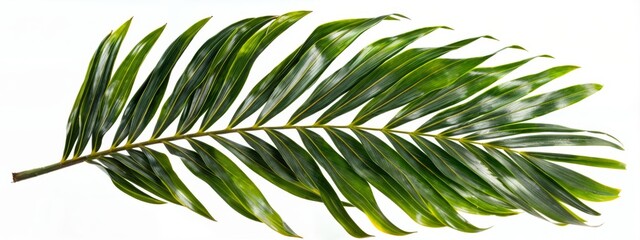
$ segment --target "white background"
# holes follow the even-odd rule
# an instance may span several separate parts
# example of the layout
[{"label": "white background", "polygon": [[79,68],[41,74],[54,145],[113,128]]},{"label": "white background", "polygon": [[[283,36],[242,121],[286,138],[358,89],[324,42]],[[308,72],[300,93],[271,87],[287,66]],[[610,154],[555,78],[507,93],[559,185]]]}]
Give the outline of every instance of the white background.
[{"label": "white background", "polygon": [[[469,217],[476,225],[492,228],[481,233],[467,234],[446,228],[432,229],[418,226],[384,197],[377,198],[385,213],[403,229],[419,232],[401,239],[640,239],[639,182],[639,81],[640,5],[638,1],[391,1],[307,1],[238,1],[223,3],[210,1],[106,1],[100,3],[65,1],[0,1],[0,138],[2,154],[0,162],[0,239],[286,239],[261,224],[245,219],[231,210],[204,184],[188,173],[178,161],[173,161],[178,172],[219,222],[211,222],[181,207],[167,204],[158,206],[142,203],[119,192],[97,168],[84,164],[12,185],[10,172],[29,169],[58,161],[63,147],[64,133],[68,112],[83,79],[89,58],[104,35],[133,15],[134,20],[122,49],[127,52],[143,35],[165,23],[169,24],[139,74],[146,75],[172,39],[197,20],[209,16],[214,17],[197,36],[174,71],[172,83],[200,44],[226,25],[246,17],[283,13],[293,10],[310,10],[314,11],[284,34],[259,58],[247,84],[251,86],[301,42],[315,26],[328,21],[354,17],[370,17],[391,13],[402,13],[413,19],[394,22],[384,22],[363,35],[328,69],[328,74],[345,62],[362,47],[376,39],[423,26],[448,25],[456,31],[438,31],[413,46],[435,46],[468,37],[490,34],[502,41],[481,41],[449,56],[472,56],[488,53],[507,45],[520,44],[530,52],[506,51],[484,65],[490,65],[540,54],[551,54],[557,58],[537,60],[506,78],[510,78],[560,64],[574,64],[583,67],[543,88],[539,92],[579,83],[596,82],[604,85],[603,90],[582,102],[540,120],[579,128],[605,131],[618,137],[625,145],[627,151],[621,152],[606,148],[579,149],[582,153],[615,158],[627,163],[627,171],[575,168],[600,181],[622,189],[619,200],[603,203],[589,203],[604,216],[587,218],[597,227],[559,227],[525,214],[507,218]],[[293,197],[250,174],[274,207],[297,233],[308,239],[350,239],[331,217],[322,205]],[[349,210],[357,222],[377,239],[396,239],[375,230],[361,213]],[[277,118],[267,125],[279,124]],[[246,87],[240,97],[249,91]],[[290,108],[283,115],[292,113]]]}]

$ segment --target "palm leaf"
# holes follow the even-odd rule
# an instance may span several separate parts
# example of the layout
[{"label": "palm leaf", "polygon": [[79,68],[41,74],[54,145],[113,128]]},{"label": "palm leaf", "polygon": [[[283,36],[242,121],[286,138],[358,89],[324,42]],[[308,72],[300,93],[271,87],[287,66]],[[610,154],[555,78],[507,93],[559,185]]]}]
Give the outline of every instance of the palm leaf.
[{"label": "palm leaf", "polygon": [[[451,59],[442,56],[488,36],[473,37],[442,46],[404,49],[415,41],[445,26],[427,27],[380,39],[366,46],[336,71],[321,79],[330,65],[361,35],[384,21],[405,18],[398,14],[335,21],[318,26],[301,45],[251,88],[247,96],[236,101],[257,58],[279,35],[310,12],[298,11],[282,15],[247,18],[232,24],[210,38],[199,48],[164,100],[174,66],[209,18],[198,21],[172,42],[135,94],[129,98],[138,71],[165,27],[154,30],[139,42],[116,69],[115,60],[130,24],[129,20],[99,43],[69,117],[62,162],[14,174],[15,182],[83,162],[92,163],[104,171],[116,187],[131,197],[153,204],[170,203],[181,205],[209,219],[213,217],[175,172],[167,155],[150,147],[161,143],[196,176],[207,184],[235,211],[252,220],[261,222],[285,236],[297,236],[268,202],[267,198],[240,167],[220,149],[224,149],[257,174],[281,189],[297,197],[322,203],[346,232],[355,237],[368,237],[346,209],[352,207],[363,212],[380,231],[394,235],[404,235],[412,233],[398,227],[384,215],[374,196],[372,186],[386,196],[418,224],[430,227],[449,227],[468,233],[484,230],[466,219],[462,213],[503,216],[513,215],[522,211],[557,224],[586,225],[582,214],[600,215],[583,201],[607,201],[617,198],[619,190],[605,185],[555,162],[624,170],[624,163],[606,158],[520,149],[555,146],[602,146],[623,149],[618,140],[606,133],[576,129],[553,124],[526,122],[581,101],[601,89],[599,84],[583,84],[535,95],[534,90],[574,70],[576,66],[561,66],[509,80],[504,77],[538,56],[490,67],[480,66],[503,49],[522,47],[510,46],[482,56]],[[382,128],[367,126],[367,122],[395,109],[400,109]],[[121,115],[111,148],[101,150],[101,141]],[[158,117],[149,140],[137,141],[157,113]],[[329,124],[335,119],[359,108],[352,122]],[[276,115],[288,118],[288,123],[280,126],[267,125]],[[236,127],[255,113],[258,117],[252,127]],[[418,129],[406,130],[398,127],[410,122],[419,123]],[[162,136],[166,129],[176,123],[176,135]],[[298,123],[317,114],[314,125],[303,125]],[[300,103],[290,116],[283,116],[295,101]],[[227,126],[219,121],[227,113],[233,113]],[[90,139],[92,143],[91,154],[81,156]],[[222,136],[238,134],[245,143]],[[204,141],[209,137],[218,142],[215,146]],[[266,133],[268,139],[259,138],[254,132]],[[300,142],[288,133],[297,130]],[[234,102],[239,102],[239,108],[228,112]],[[307,90],[311,94],[305,99],[300,98]],[[200,121],[198,131],[190,130]],[[182,139],[189,144],[178,145]]]}]

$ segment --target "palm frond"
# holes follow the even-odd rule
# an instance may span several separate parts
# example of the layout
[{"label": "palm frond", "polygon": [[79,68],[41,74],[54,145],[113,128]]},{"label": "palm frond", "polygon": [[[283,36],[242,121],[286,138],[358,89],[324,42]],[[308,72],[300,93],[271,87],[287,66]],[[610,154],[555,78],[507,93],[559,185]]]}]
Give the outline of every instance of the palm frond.
[{"label": "palm frond", "polygon": [[[442,56],[488,36],[473,37],[442,46],[404,49],[417,40],[446,26],[427,27],[380,39],[366,46],[341,67],[321,80],[327,69],[361,34],[385,21],[405,18],[398,14],[335,21],[318,26],[302,44],[253,86],[245,98],[237,100],[256,59],[279,35],[310,12],[299,11],[277,16],[249,18],[233,23],[210,38],[198,49],[167,95],[169,81],[177,62],[209,18],[198,21],[173,41],[133,96],[129,97],[140,67],[165,27],[154,30],[141,40],[116,68],[115,60],[130,25],[131,19],[103,39],[90,62],[86,76],[69,116],[62,162],[41,168],[13,174],[15,182],[83,162],[94,164],[104,171],[118,189],[136,199],[153,204],[171,203],[183,206],[209,219],[214,218],[174,171],[169,156],[150,146],[163,144],[168,153],[179,158],[189,171],[206,183],[233,209],[249,219],[263,223],[283,235],[298,237],[271,206],[266,197],[239,166],[219,149],[225,149],[250,169],[271,183],[294,196],[323,203],[339,224],[353,237],[368,237],[345,209],[352,206],[365,214],[380,231],[394,235],[404,235],[412,233],[398,227],[384,215],[377,203],[371,186],[386,196],[417,223],[429,227],[450,227],[467,233],[484,230],[467,220],[462,213],[507,216],[524,212],[557,224],[586,225],[586,220],[577,213],[600,215],[583,201],[608,201],[616,198],[620,190],[599,183],[556,162],[624,170],[625,164],[611,159],[562,153],[532,151],[528,148],[555,146],[603,146],[622,149],[618,140],[606,133],[571,128],[553,124],[525,122],[576,103],[600,90],[599,84],[582,84],[535,95],[534,90],[574,70],[576,66],[559,66],[511,80],[503,78],[534,59],[551,56],[541,55],[491,67],[480,66],[503,49],[523,49],[515,44],[482,56],[463,58],[446,58]],[[295,102],[300,103],[284,126],[265,125]],[[399,110],[381,127],[366,126],[370,120],[394,109]],[[121,116],[110,148],[104,150],[101,141]],[[150,140],[136,141],[158,113]],[[346,123],[333,123],[335,119],[360,107],[353,120]],[[236,127],[254,114],[258,117],[252,127]],[[398,128],[410,122],[419,123],[419,128],[409,131]],[[298,123],[317,114],[314,125],[303,125]],[[162,136],[173,123],[177,127],[173,136]],[[229,134],[240,135],[244,143],[224,137]],[[232,114],[229,124],[218,121],[226,114]],[[209,137],[218,142],[217,147],[201,140]],[[91,153],[82,157],[90,139]],[[297,141],[289,134],[295,130],[302,141]],[[266,133],[268,140],[257,137],[254,132]],[[236,100],[241,104],[233,111],[228,112]],[[311,94],[305,99],[299,98],[308,90]],[[191,130],[200,121],[198,131]]]}]

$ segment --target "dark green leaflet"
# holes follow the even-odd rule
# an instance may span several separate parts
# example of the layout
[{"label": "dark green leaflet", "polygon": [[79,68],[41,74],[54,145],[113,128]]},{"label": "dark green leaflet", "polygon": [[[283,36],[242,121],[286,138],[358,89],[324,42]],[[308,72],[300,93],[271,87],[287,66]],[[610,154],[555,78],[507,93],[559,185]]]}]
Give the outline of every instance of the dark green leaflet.
[{"label": "dark green leaflet", "polygon": [[455,127],[449,129],[442,133],[444,135],[458,135],[488,128],[506,125],[510,123],[514,123],[531,119],[536,117],[541,116],[573,104],[593,94],[601,89],[601,85],[595,84],[584,84],[582,85],[577,85],[551,92],[534,96],[517,101],[484,115]]},{"label": "dark green leaflet", "polygon": [[452,156],[444,149],[428,140],[419,136],[411,135],[412,139],[417,145],[429,158],[434,164],[443,174],[467,189],[468,188],[475,189],[491,196],[501,196],[490,184],[492,181],[488,182],[475,172],[473,171],[478,169],[469,169],[478,163],[475,162],[471,163],[466,162],[467,159],[462,159]]},{"label": "dark green leaflet", "polygon": [[98,115],[98,105],[103,95],[110,78],[112,68],[121,43],[127,31],[130,24],[130,19],[114,32],[108,34],[99,45],[91,60],[83,83],[76,98],[75,102],[70,114],[67,125],[67,133],[63,155],[63,161],[67,158],[75,146],[74,157],[79,156],[87,145]]},{"label": "dark green leaflet", "polygon": [[[80,155],[88,143],[93,129],[96,125],[99,118],[99,106],[111,77],[112,70],[121,44],[127,32],[130,25],[131,19],[130,19],[108,37],[102,46],[101,54],[97,55],[96,63],[94,71],[88,79],[92,83],[85,102],[81,102],[78,119],[79,121],[79,129],[78,140],[75,147],[74,158]],[[91,150],[97,151],[96,146]]]},{"label": "dark green leaflet", "polygon": [[[286,173],[276,171],[267,164],[267,161],[275,160],[279,162],[281,158],[281,155],[278,159],[264,158],[260,156],[264,154],[268,155],[271,153],[279,155],[276,151],[271,152],[271,148],[270,144],[268,150],[255,151],[251,148],[239,144],[222,137],[214,136],[217,141],[228,150],[233,153],[236,157],[251,169],[265,179],[282,189],[296,196],[313,201],[322,201],[320,196],[317,192],[317,190],[310,189],[304,186],[296,179],[292,175],[291,170],[284,170]],[[259,146],[254,149],[260,149],[263,147]],[[280,169],[279,165],[276,169]],[[263,153],[258,155],[258,152]]]},{"label": "dark green leaflet", "polygon": [[221,89],[215,97],[209,99],[214,99],[210,105],[202,123],[201,130],[206,130],[226,112],[233,102],[239,93],[249,73],[246,69],[251,67],[255,60],[260,54],[276,37],[301,18],[307,15],[309,11],[300,11],[286,14],[279,17],[268,27],[255,34],[240,50],[239,54],[227,68],[228,69],[224,75],[224,81]]},{"label": "dark green leaflet", "polygon": [[187,139],[196,152],[191,151],[169,143],[164,144],[175,154],[182,156],[184,164],[196,175],[211,186],[231,206],[237,211],[243,215],[251,219],[262,222],[284,235],[289,236],[297,236],[282,220],[278,214],[272,209],[262,194],[253,183],[233,162],[220,152],[214,148],[202,142],[191,139]]},{"label": "dark green leaflet", "polygon": [[595,137],[590,136],[555,134],[542,134],[544,135],[539,135],[516,137],[510,138],[489,142],[490,145],[499,146],[510,148],[540,147],[547,146],[606,146],[615,148],[623,151],[623,148],[617,144],[612,142]]},{"label": "dark green leaflet", "polygon": [[564,167],[539,159],[531,157],[524,157],[546,174],[557,182],[572,194],[580,198],[590,201],[609,201],[618,197],[620,190],[599,183],[581,174]]},{"label": "dark green leaflet", "polygon": [[527,189],[526,182],[524,183],[520,182],[517,178],[512,175],[516,172],[511,172],[507,167],[503,166],[488,153],[480,148],[468,143],[463,142],[462,145],[470,151],[492,171],[493,175],[503,184],[498,186],[496,190],[512,205],[534,216],[545,219],[537,209],[536,211],[536,206],[531,206],[531,203],[536,201],[531,201],[527,198],[531,195],[530,190]]},{"label": "dark green leaflet", "polygon": [[281,218],[271,207],[262,194],[249,178],[227,157],[216,149],[202,142],[192,139],[188,139],[191,145],[200,155],[208,168],[217,172],[221,176],[224,174],[228,175],[226,181],[230,185],[234,184],[238,189],[238,193],[244,195],[243,204],[249,210],[262,222],[266,224],[275,230],[285,235],[296,237],[298,236],[285,224]]},{"label": "dark green leaflet", "polygon": [[240,106],[236,111],[228,127],[234,127],[265,104],[277,86],[288,73],[303,59],[303,55],[307,52],[319,41],[327,35],[331,35],[352,24],[365,21],[368,19],[347,19],[323,24],[314,30],[304,43],[293,52],[260,81],[250,92],[248,96],[243,101]]},{"label": "dark green leaflet", "polygon": [[336,57],[350,45],[356,38],[369,29],[388,17],[389,16],[382,16],[377,18],[369,19],[351,24],[330,35],[325,36],[317,42],[307,51],[302,56],[299,63],[294,66],[291,70],[274,89],[271,95],[264,105],[265,105],[256,122],[258,126],[265,123],[274,116],[279,113],[302,94],[305,90],[319,78],[322,73]]},{"label": "dark green leaflet", "polygon": [[100,104],[98,119],[92,134],[93,150],[95,151],[100,148],[103,136],[113,125],[124,107],[132,88],[134,82],[141,65],[149,52],[162,33],[166,25],[164,25],[150,33],[139,42],[130,52],[120,65],[114,74],[109,83]]},{"label": "dark green leaflet", "polygon": [[[529,58],[519,61],[494,67],[482,68],[477,68],[472,70],[445,88],[426,94],[419,98],[411,102],[401,109],[389,122],[386,126],[388,128],[394,128],[412,120],[417,119],[433,112],[441,110],[465,99],[487,87],[519,67],[535,58]],[[548,57],[544,55],[542,57]]]},{"label": "dark green leaflet", "polygon": [[132,142],[139,136],[150,121],[157,110],[159,106],[167,86],[170,73],[178,60],[197,32],[209,21],[210,17],[201,20],[194,24],[175,40],[168,48],[162,56],[154,69],[130,101],[124,111],[119,128],[117,130],[113,145],[116,146],[128,136],[128,143]]},{"label": "dark green leaflet", "polygon": [[[548,193],[554,196],[554,198],[588,214],[593,215],[600,215],[600,214],[583,203],[559,184],[544,174],[539,174],[541,171],[528,161],[514,152],[506,151],[507,155],[528,175]],[[572,215],[574,219],[569,219],[568,223],[584,225],[585,220],[576,215],[570,210],[566,211]],[[583,223],[574,222],[575,219]]]},{"label": "dark green leaflet", "polygon": [[394,134],[385,133],[387,138],[402,157],[420,176],[432,185],[437,192],[441,195],[453,206],[464,210],[470,213],[487,215],[491,214],[504,216],[514,214],[513,207],[502,201],[482,193],[475,191],[469,191],[448,178],[443,174],[437,168],[421,150],[408,141]]},{"label": "dark green leaflet", "polygon": [[[81,109],[82,105],[89,97],[90,93],[93,83],[93,76],[98,63],[98,56],[102,54],[104,44],[111,34],[108,34],[102,41],[93,56],[91,60],[84,80],[78,94],[76,98],[69,117],[66,128],[66,132],[65,145],[62,160],[66,160],[72,150],[74,145],[78,139],[80,128],[80,122],[79,118],[83,109]],[[83,113],[84,116],[88,113]]]},{"label": "dark green leaflet", "polygon": [[150,196],[143,192],[123,178],[116,174],[112,171],[98,164],[94,164],[106,173],[110,178],[115,186],[120,190],[126,194],[132,197],[141,201],[153,204],[162,204],[166,202],[159,200],[154,198]]},{"label": "dark green leaflet", "polygon": [[[212,88],[204,83],[210,81],[215,83],[215,76],[218,70],[218,66],[222,64],[239,40],[241,45],[243,38],[245,32],[254,27],[260,28],[267,21],[259,21],[263,19],[268,21],[272,17],[263,17],[258,19],[245,19],[235,23],[227,27],[211,38],[199,49],[177,82],[173,91],[164,104],[161,111],[152,136],[152,138],[156,138],[178,117],[186,106],[188,112],[194,108],[191,104],[195,104],[187,100],[192,98],[192,95],[198,91],[206,97]],[[196,108],[195,112],[200,113],[201,109]],[[195,115],[196,118],[201,115]]]},{"label": "dark green leaflet", "polygon": [[324,177],[321,171],[307,151],[285,135],[279,132],[267,129],[267,133],[278,149],[281,153],[284,159],[292,168],[297,177],[306,185],[310,187],[317,188],[326,207],[333,216],[343,227],[348,233],[354,237],[367,237],[371,236],[363,231],[352,219],[343,207],[337,195],[329,183]]},{"label": "dark green leaflet", "polygon": [[[420,66],[400,79],[365,105],[351,123],[359,125],[378,115],[390,110],[404,105],[422,96],[431,92],[447,86],[480,64],[496,54],[500,50],[496,52],[485,56],[465,59],[447,59],[443,58],[432,61]],[[522,48],[518,46],[510,46],[509,48]]]},{"label": "dark green leaflet", "polygon": [[289,124],[294,124],[331,104],[336,99],[347,91],[357,83],[361,79],[378,66],[390,58],[416,40],[440,28],[448,28],[446,27],[430,27],[415,30],[395,36],[381,39],[365,47],[344,66],[322,81],[307,100],[295,111],[289,121]]},{"label": "dark green leaflet", "polygon": [[317,121],[318,124],[325,124],[334,118],[343,114],[361,105],[365,102],[379,94],[394,84],[400,79],[420,66],[433,60],[451,51],[462,47],[481,38],[486,38],[489,36],[483,36],[463,40],[444,46],[437,48],[422,48],[410,49],[403,52],[386,61],[357,82],[345,95],[322,114]]},{"label": "dark green leaflet", "polygon": [[355,173],[355,172],[341,156],[325,141],[318,134],[308,130],[298,129],[298,132],[305,146],[317,162],[327,171],[336,185],[343,195],[359,209],[365,213],[378,229],[384,232],[395,235],[405,235],[410,233],[401,229],[396,226],[385,217],[379,208],[375,200],[372,192],[367,182]]},{"label": "dark green leaflet", "polygon": [[590,131],[571,128],[553,124],[529,123],[515,123],[508,125],[477,131],[464,137],[465,139],[474,140],[480,140],[504,137],[522,134],[539,133],[565,133],[584,132],[596,134],[600,134],[608,136],[617,141],[614,137],[608,134],[602,132],[596,131]]},{"label": "dark green leaflet", "polygon": [[168,158],[166,155],[151,149],[142,146],[142,150],[151,168],[155,174],[162,182],[180,204],[205,217],[209,219],[214,220],[213,218],[206,209],[200,202],[188,189],[173,170]]},{"label": "dark green leaflet", "polygon": [[[98,162],[106,168],[120,177],[125,179],[131,183],[169,202],[180,205],[172,195],[169,189],[164,186],[159,178],[158,179],[150,168],[149,171],[141,171],[137,168],[131,168],[131,164],[126,164],[136,161],[129,156],[118,154],[111,157],[104,157],[99,159]],[[146,167],[148,163],[145,158]]]},{"label": "dark green leaflet", "polygon": [[442,222],[455,229],[466,232],[476,232],[484,230],[471,224],[458,213],[453,206],[448,203],[441,195],[437,193],[430,184],[418,176],[418,173],[402,160],[401,156],[386,144],[372,134],[358,130],[353,130],[362,143],[366,151],[371,157],[374,162],[398,181],[405,183],[405,190],[412,191],[418,195],[422,202],[433,214],[437,218]]},{"label": "dark green leaflet", "polygon": [[236,189],[229,185],[223,178],[208,168],[201,157],[195,151],[189,150],[165,141],[164,145],[170,153],[180,158],[185,166],[196,176],[208,184],[230,207],[240,214],[254,221],[259,221],[251,212],[242,205],[241,201]]},{"label": "dark green leaflet", "polygon": [[389,174],[379,167],[370,159],[361,143],[346,133],[336,129],[326,128],[326,131],[330,136],[333,142],[349,164],[353,168],[356,173],[388,197],[406,213],[410,217],[417,223],[425,226],[434,227],[441,227],[446,226],[435,217],[423,204],[419,203],[419,199],[410,194],[395,180]]},{"label": "dark green leaflet", "polygon": [[521,194],[526,198],[529,205],[547,217],[561,224],[565,224],[569,223],[583,225],[584,220],[580,218],[570,211],[564,206],[559,203],[545,188],[545,187],[532,178],[531,171],[526,171],[531,169],[521,168],[513,159],[494,149],[488,148],[484,149],[494,158],[490,160],[496,160],[505,170],[504,174],[515,180],[511,180],[510,187],[514,193]]},{"label": "dark green leaflet", "polygon": [[223,89],[223,85],[228,84],[231,80],[227,78],[227,74],[231,69],[231,65],[241,49],[252,36],[263,26],[274,19],[273,15],[259,18],[253,19],[243,26],[237,29],[223,44],[221,51],[217,54],[213,60],[213,64],[211,68],[212,73],[201,87],[195,91],[193,96],[188,100],[188,104],[181,118],[178,131],[188,131],[203,114],[205,115],[202,124],[210,126],[214,123],[213,117],[219,117],[222,113],[219,115],[211,115],[207,113],[210,108]]},{"label": "dark green leaflet", "polygon": [[560,67],[555,67],[539,73],[526,76],[497,85],[471,100],[463,104],[452,107],[440,112],[423,124],[418,130],[421,132],[433,131],[441,128],[466,122],[480,115],[490,112],[525,96],[539,87],[577,68],[574,66],[562,66]]},{"label": "dark green leaflet", "polygon": [[576,155],[568,154],[555,153],[537,152],[522,152],[522,154],[528,156],[546,160],[551,161],[563,162],[575,164],[579,164],[588,166],[608,168],[617,169],[626,169],[626,164],[615,160],[603,158]]}]

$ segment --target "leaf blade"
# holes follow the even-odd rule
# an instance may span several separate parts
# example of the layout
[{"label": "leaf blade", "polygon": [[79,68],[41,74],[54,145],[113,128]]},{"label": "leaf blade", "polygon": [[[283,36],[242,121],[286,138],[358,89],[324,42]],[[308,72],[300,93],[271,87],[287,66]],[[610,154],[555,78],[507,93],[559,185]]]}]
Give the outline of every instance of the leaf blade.
[{"label": "leaf blade", "polygon": [[465,103],[445,110],[440,112],[420,126],[417,131],[421,132],[432,131],[445,127],[461,123],[472,119],[478,116],[494,110],[507,104],[523,97],[539,87],[555,79],[576,69],[576,66],[559,66],[534,74],[526,76],[497,85],[471,100]]},{"label": "leaf blade", "polygon": [[348,164],[326,141],[322,140],[321,136],[309,130],[301,129],[297,129],[300,136],[305,146],[313,157],[329,174],[331,178],[338,188],[351,203],[366,214],[375,227],[386,233],[394,235],[406,235],[410,233],[399,228],[390,221],[382,212],[378,206],[371,190],[367,182],[354,172],[354,171]]},{"label": "leaf blade", "polygon": [[99,123],[94,127],[92,135],[93,145],[94,150],[99,149],[104,135],[112,126],[123,109],[128,98],[139,69],[147,55],[155,43],[162,33],[166,25],[164,25],[153,31],[143,38],[130,52],[120,65],[110,80],[106,90],[104,96],[101,100],[97,122]]},{"label": "leaf blade", "polygon": [[363,33],[380,22],[388,17],[388,15],[375,18],[369,19],[349,25],[337,31],[322,38],[317,42],[306,52],[302,56],[299,63],[294,66],[275,88],[269,99],[265,102],[264,107],[259,116],[256,125],[261,125],[265,123],[274,116],[279,113],[302,94],[308,87],[316,81],[333,60]]},{"label": "leaf blade", "polygon": [[418,29],[398,35],[378,40],[365,47],[344,66],[325,79],[316,87],[311,95],[293,114],[289,121],[289,124],[294,124],[331,104],[334,100],[354,86],[358,81],[371,71],[403,49],[408,45],[420,38],[425,36],[439,28],[448,28],[439,26]]},{"label": "leaf blade", "polygon": [[259,31],[244,44],[238,55],[234,60],[227,72],[227,76],[217,96],[213,98],[214,102],[208,110],[202,125],[200,129],[205,130],[208,128],[226,112],[238,95],[248,76],[249,72],[244,69],[251,67],[256,59],[269,44],[278,36],[303,17],[310,13],[309,11],[298,11],[288,13],[278,17],[266,28]]},{"label": "leaf blade", "polygon": [[265,130],[283,156],[283,157],[292,168],[297,177],[304,183],[318,189],[325,205],[334,218],[338,221],[349,234],[355,237],[367,237],[371,236],[362,230],[353,220],[345,210],[341,204],[337,195],[328,182],[324,177],[310,155],[305,150],[292,140],[285,135],[277,131],[269,130]]},{"label": "leaf blade", "polygon": [[162,183],[170,190],[172,194],[179,203],[204,217],[216,221],[214,219],[200,202],[188,189],[173,170],[167,156],[161,153],[146,147],[141,147],[142,150],[148,161],[150,166],[157,177],[162,180]]},{"label": "leaf blade", "polygon": [[320,116],[316,122],[318,124],[325,124],[334,118],[343,114],[359,106],[368,100],[374,97],[392,85],[398,80],[420,65],[427,63],[446,53],[467,45],[479,39],[487,37],[488,36],[476,37],[463,40],[444,46],[437,48],[424,48],[410,49],[405,51],[386,61],[375,69],[356,84],[340,99],[336,102]]}]

